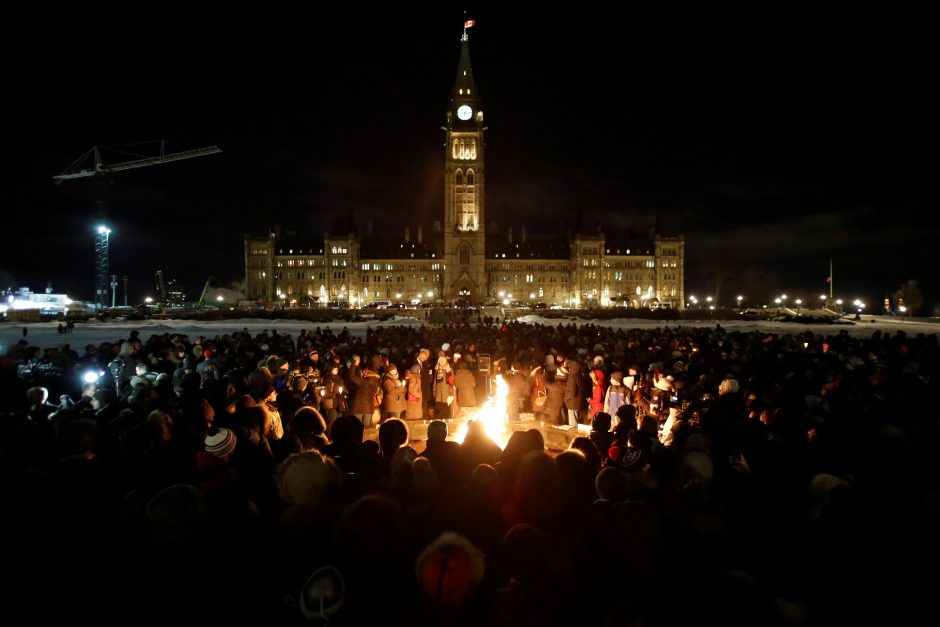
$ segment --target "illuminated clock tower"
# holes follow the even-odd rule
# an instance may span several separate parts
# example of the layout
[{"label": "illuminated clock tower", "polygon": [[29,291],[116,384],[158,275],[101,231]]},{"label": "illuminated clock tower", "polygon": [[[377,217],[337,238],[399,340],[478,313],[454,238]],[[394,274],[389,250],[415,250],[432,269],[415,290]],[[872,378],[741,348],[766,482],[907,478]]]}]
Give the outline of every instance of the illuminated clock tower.
[{"label": "illuminated clock tower", "polygon": [[486,296],[484,207],[484,169],[483,116],[472,72],[466,27],[461,38],[461,51],[450,106],[446,114],[446,136],[444,178],[444,242],[445,264],[442,293],[445,300],[466,300],[470,302],[481,302]]}]

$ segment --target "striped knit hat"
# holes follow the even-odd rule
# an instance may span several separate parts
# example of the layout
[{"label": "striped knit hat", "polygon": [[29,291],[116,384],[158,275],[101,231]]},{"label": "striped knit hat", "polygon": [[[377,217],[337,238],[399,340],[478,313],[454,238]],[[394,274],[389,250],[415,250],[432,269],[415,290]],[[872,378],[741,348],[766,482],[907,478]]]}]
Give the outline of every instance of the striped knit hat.
[{"label": "striped knit hat", "polygon": [[205,440],[205,451],[220,458],[231,454],[235,448],[237,439],[235,435],[231,430],[222,428],[218,429],[211,429]]}]

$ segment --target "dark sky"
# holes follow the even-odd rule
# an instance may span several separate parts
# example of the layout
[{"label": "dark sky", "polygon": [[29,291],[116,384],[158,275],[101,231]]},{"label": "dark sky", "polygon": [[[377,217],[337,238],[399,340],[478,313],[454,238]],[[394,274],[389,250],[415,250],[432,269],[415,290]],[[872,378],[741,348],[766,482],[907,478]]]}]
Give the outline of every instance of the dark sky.
[{"label": "dark sky", "polygon": [[[937,300],[935,244],[938,236],[936,52],[926,16],[843,13],[652,15],[628,11],[564,13],[482,6],[472,11],[471,55],[487,121],[487,220],[525,223],[530,232],[551,231],[584,210],[619,228],[645,230],[656,216],[686,233],[688,293],[704,294],[717,276],[730,277],[722,296],[760,285],[808,295],[823,291],[830,257],[834,260],[837,292],[876,301],[908,279],[919,279],[930,303]],[[462,11],[445,7],[413,12],[355,7],[320,14],[306,10],[266,16],[209,14],[117,17],[124,25],[104,27],[104,16],[81,14],[37,26],[2,44],[7,127],[1,192],[5,238],[0,266],[34,290],[52,286],[77,298],[92,298],[96,186],[93,178],[54,184],[51,178],[90,147],[165,138],[175,150],[218,144],[224,154],[124,172],[109,179],[104,192],[112,228],[111,271],[130,276],[132,300],[152,291],[152,274],[160,268],[198,292],[208,275],[218,287],[243,278],[243,236],[277,224],[302,233],[321,234],[333,213],[351,208],[378,228],[442,216],[442,125],[457,62]]]}]

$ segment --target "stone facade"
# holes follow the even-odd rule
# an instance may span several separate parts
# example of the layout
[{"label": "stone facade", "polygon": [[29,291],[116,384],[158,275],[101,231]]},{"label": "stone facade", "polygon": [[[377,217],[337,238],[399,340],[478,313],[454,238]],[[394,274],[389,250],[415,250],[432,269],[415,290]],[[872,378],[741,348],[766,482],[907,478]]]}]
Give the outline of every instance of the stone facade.
[{"label": "stone facade", "polygon": [[494,301],[579,307],[623,305],[637,307],[655,305],[682,308],[684,304],[684,236],[665,236],[655,228],[640,237],[606,236],[600,225],[584,222],[575,230],[553,236],[527,235],[526,230],[499,232],[485,214],[485,154],[483,113],[473,78],[467,35],[462,36],[460,58],[445,126],[443,223],[436,221],[426,232],[423,226],[406,228],[399,239],[390,235],[379,238],[360,231],[351,215],[336,218],[324,239],[302,239],[275,234],[245,237],[245,261],[247,298],[293,306],[332,305],[358,307],[381,301],[406,304],[437,302],[485,303]]}]

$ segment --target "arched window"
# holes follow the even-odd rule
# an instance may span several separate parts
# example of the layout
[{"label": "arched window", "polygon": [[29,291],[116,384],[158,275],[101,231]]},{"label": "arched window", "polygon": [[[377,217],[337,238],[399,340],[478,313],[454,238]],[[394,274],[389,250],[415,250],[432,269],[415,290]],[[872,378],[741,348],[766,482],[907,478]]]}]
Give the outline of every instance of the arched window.
[{"label": "arched window", "polygon": [[467,175],[467,180],[466,178],[467,185],[473,185],[474,183],[474,174],[472,170],[468,170]]},{"label": "arched window", "polygon": [[476,159],[476,144],[475,140],[470,140],[469,145],[469,155],[468,155],[470,159]]},{"label": "arched window", "polygon": [[458,140],[454,138],[453,143],[453,158],[457,159],[459,155],[458,148]]},{"label": "arched window", "polygon": [[461,170],[457,170],[455,174],[455,183],[458,185],[463,185],[464,181],[464,179],[463,174]]},{"label": "arched window", "polygon": [[470,252],[469,247],[465,246],[460,249],[459,255],[459,265],[470,265]]}]

